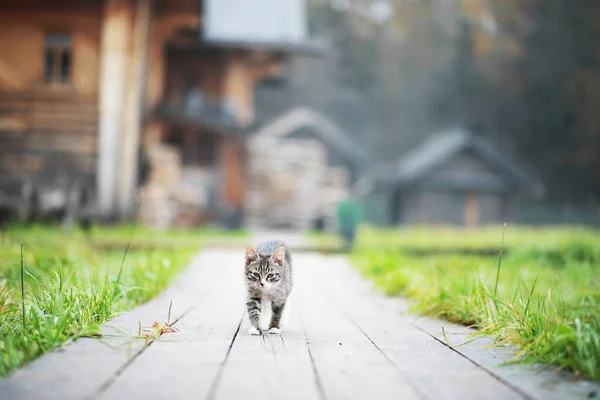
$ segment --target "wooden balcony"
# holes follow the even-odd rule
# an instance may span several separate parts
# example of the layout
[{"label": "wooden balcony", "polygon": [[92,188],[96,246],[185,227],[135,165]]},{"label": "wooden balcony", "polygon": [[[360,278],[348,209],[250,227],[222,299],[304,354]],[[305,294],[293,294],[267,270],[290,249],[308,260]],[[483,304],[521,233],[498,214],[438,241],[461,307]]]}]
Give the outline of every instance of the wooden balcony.
[{"label": "wooden balcony", "polygon": [[163,100],[156,107],[154,111],[154,116],[164,121],[174,125],[183,125],[194,129],[211,131],[215,133],[224,134],[231,136],[241,135],[243,131],[243,127],[238,123],[236,116],[236,111],[234,105],[222,100],[207,98],[200,93],[191,93],[183,99],[179,101],[173,100]]}]

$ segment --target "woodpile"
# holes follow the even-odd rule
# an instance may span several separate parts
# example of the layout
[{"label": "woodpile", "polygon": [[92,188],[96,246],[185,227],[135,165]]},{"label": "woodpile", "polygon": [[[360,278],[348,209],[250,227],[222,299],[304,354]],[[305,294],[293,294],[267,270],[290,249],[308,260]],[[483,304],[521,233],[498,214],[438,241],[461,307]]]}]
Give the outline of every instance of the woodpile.
[{"label": "woodpile", "polygon": [[141,202],[138,216],[139,222],[147,226],[161,229],[176,226],[193,226],[207,220],[209,216],[208,210],[209,192],[213,180],[212,171],[207,171],[200,168],[183,168],[181,160],[181,156],[175,148],[162,144],[156,144],[148,152],[148,159],[150,166],[148,181],[140,190],[140,198]]},{"label": "woodpile", "polygon": [[316,139],[286,139],[256,138],[249,144],[248,199],[246,212],[249,223],[256,226],[289,227],[300,229],[308,229],[320,218],[324,218],[330,227],[337,203],[348,193],[348,173],[344,168],[328,166],[325,146]]},{"label": "woodpile", "polygon": [[181,178],[181,161],[179,153],[175,149],[165,145],[157,144],[148,149],[148,160],[150,168],[147,183],[140,188],[140,204],[138,214],[139,223],[156,228],[166,228],[170,226],[175,217],[177,211],[177,207],[174,196],[177,184]]}]

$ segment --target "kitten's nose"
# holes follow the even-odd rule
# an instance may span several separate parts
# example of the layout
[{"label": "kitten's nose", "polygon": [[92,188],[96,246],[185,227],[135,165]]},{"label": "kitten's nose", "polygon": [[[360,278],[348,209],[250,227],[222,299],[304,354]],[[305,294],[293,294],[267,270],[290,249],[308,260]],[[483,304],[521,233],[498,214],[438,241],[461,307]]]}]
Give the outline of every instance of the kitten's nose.
[{"label": "kitten's nose", "polygon": [[264,281],[260,281],[261,288],[262,287],[266,286],[265,285]]}]

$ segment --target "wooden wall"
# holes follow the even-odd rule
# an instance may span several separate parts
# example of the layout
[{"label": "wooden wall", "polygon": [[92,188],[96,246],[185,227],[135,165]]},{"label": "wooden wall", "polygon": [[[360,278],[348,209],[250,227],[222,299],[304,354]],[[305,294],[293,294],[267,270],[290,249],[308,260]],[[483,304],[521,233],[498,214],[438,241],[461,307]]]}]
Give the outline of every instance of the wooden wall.
[{"label": "wooden wall", "polygon": [[44,32],[73,32],[73,89],[81,93],[96,93],[98,85],[99,49],[101,18],[101,9],[93,10],[80,10],[69,12],[35,12],[15,11],[3,12],[0,5],[0,90],[26,90],[41,83],[43,68]]},{"label": "wooden wall", "polygon": [[222,93],[223,97],[234,101],[238,109],[238,121],[243,125],[250,123],[254,117],[254,92],[255,86],[260,79],[280,73],[281,64],[278,57],[273,54],[265,54],[261,52],[247,51],[241,51],[228,53],[227,65],[223,82]]},{"label": "wooden wall", "polygon": [[[179,29],[187,27],[191,28],[199,26],[200,22],[200,14],[191,12],[173,11],[160,7],[153,16],[150,37],[147,82],[146,105],[146,113],[150,113],[158,103],[164,97],[167,84],[167,51],[166,47],[167,43],[170,39]],[[159,142],[166,127],[158,121],[149,120],[149,124],[146,127],[142,139],[144,145],[149,146]]]},{"label": "wooden wall", "polygon": [[[17,7],[4,9],[0,5],[0,174],[21,175],[37,174],[40,178],[62,171],[93,175],[95,168],[100,31],[102,16],[102,10],[99,4],[94,7],[89,3],[86,8],[57,11],[46,9],[42,11],[26,11]],[[47,85],[42,82],[44,57],[44,36],[46,32],[73,33],[72,83],[64,86]]]},{"label": "wooden wall", "polygon": [[[194,87],[201,89],[204,95],[219,99],[222,94],[222,88],[224,77],[224,71],[226,64],[220,52],[208,50],[204,52],[170,52],[168,56],[168,70],[166,78],[166,89],[164,95],[165,98],[173,101],[182,100],[186,90]],[[186,89],[182,85],[187,84]]]},{"label": "wooden wall", "polygon": [[430,184],[434,186],[446,182],[472,182],[473,185],[482,187],[486,186],[497,191],[501,191],[506,189],[506,183],[504,175],[493,169],[476,154],[470,151],[464,151],[434,170],[429,172],[426,177],[422,180],[422,184]]},{"label": "wooden wall", "polygon": [[403,195],[401,208],[397,211],[402,222],[411,225],[430,224],[453,225],[463,225],[465,222],[465,214],[466,198],[464,192],[423,190],[415,189]]},{"label": "wooden wall", "polygon": [[398,220],[407,224],[434,224],[468,226],[472,226],[501,223],[507,217],[504,203],[512,196],[511,188],[504,175],[489,167],[481,158],[467,151],[462,153],[430,172],[416,184],[403,192],[400,201],[395,212]]}]

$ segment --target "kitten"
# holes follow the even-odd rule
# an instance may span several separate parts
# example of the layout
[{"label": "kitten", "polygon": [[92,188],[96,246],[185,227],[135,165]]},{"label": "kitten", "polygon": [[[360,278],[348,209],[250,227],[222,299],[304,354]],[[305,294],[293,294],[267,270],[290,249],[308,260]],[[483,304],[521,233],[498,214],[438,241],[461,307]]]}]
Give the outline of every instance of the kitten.
[{"label": "kitten", "polygon": [[246,304],[251,325],[248,334],[257,335],[262,334],[261,317],[264,308],[270,304],[271,316],[268,326],[269,333],[280,333],[283,312],[289,308],[288,299],[292,289],[292,274],[291,255],[286,245],[280,241],[264,241],[255,248],[247,246],[245,256],[245,270],[246,284],[248,292]]}]

